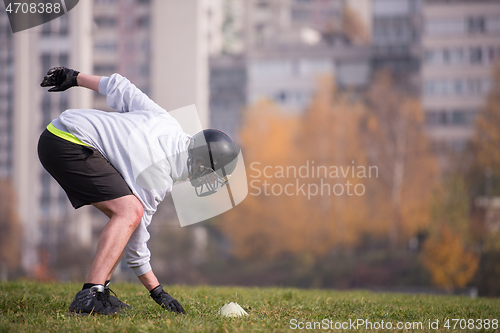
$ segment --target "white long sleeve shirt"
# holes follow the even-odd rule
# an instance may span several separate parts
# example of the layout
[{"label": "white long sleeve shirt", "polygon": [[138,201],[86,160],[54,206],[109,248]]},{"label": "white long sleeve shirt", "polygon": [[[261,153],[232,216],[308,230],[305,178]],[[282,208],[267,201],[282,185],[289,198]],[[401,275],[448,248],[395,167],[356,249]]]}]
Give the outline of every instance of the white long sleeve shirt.
[{"label": "white long sleeve shirt", "polygon": [[128,266],[132,268],[137,276],[144,274],[151,270],[150,259],[150,252],[147,245],[150,235],[147,229],[158,205],[171,190],[174,182],[186,180],[188,176],[187,161],[187,149],[190,136],[184,132],[178,122],[127,79],[118,74],[114,74],[110,77],[102,77],[99,84],[99,92],[107,97],[107,104],[118,112],[107,112],[89,109],[71,109],[62,113],[59,118],[53,121],[54,126],[72,134],[84,143],[96,148],[120,173],[134,194],[143,204],[144,214],[140,223],[127,244],[125,251],[125,256]]}]

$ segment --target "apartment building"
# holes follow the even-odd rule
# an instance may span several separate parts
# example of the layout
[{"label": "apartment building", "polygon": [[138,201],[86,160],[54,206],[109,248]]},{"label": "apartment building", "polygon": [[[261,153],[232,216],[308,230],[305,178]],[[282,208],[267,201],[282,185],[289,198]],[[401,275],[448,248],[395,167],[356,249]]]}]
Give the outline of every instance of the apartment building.
[{"label": "apartment building", "polygon": [[411,93],[418,95],[420,90],[421,20],[421,0],[372,0],[372,10],[373,14],[372,21],[372,71],[387,70],[391,71],[395,79]]},{"label": "apartment building", "polygon": [[493,66],[500,58],[500,1],[478,0],[476,1],[425,1],[423,8],[423,16],[424,20],[422,38],[423,53],[421,74],[422,80],[422,101],[426,116],[427,131],[438,151],[461,151],[473,135],[475,117],[484,104],[492,83]]},{"label": "apartment building", "polygon": [[39,135],[50,122],[67,108],[91,108],[91,94],[83,90],[73,90],[59,94],[50,93],[40,87],[40,83],[47,70],[52,67],[61,65],[77,68],[83,71],[91,71],[91,5],[84,2],[66,15],[37,27],[13,34],[6,13],[0,13],[0,169],[1,177],[11,177],[16,193],[17,212],[23,227],[24,234],[21,246],[22,252],[22,267],[31,276],[40,261],[40,253],[48,253],[53,261],[58,261],[57,244],[63,240],[72,239],[74,244],[81,246],[90,246],[92,226],[88,209],[83,209],[75,212],[60,187],[40,165],[36,150]]},{"label": "apartment building", "polygon": [[13,104],[14,86],[14,46],[13,35],[7,15],[0,15],[0,177],[10,177],[12,173],[13,155],[13,122],[14,108]]}]

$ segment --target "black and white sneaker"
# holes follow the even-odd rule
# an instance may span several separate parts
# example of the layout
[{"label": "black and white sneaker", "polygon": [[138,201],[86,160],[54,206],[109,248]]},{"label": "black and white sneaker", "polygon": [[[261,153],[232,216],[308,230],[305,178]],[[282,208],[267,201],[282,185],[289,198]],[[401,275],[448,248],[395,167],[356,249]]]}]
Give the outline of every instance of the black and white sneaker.
[{"label": "black and white sneaker", "polygon": [[100,285],[95,285],[93,287],[79,291],[75,296],[75,297],[69,308],[69,311],[72,312],[84,315],[97,314],[101,314],[108,315],[117,313],[120,309],[120,308],[112,305],[108,299],[105,293],[104,286]]},{"label": "black and white sneaker", "polygon": [[[120,309],[129,309],[133,307],[119,300],[115,292],[109,287],[110,283],[108,282],[104,287],[104,293],[108,299],[109,302],[112,306],[117,307]],[[112,293],[113,295],[110,294]]]}]

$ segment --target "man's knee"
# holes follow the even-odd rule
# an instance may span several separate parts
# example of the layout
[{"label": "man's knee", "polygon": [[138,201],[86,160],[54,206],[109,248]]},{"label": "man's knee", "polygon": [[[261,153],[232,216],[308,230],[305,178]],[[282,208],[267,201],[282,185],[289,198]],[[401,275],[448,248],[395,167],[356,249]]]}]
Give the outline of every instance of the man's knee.
[{"label": "man's knee", "polygon": [[129,196],[123,201],[120,209],[116,213],[120,215],[130,221],[131,227],[135,228],[139,225],[143,215],[144,211],[142,203],[134,196]]},{"label": "man's knee", "polygon": [[138,226],[142,218],[144,213],[144,209],[142,204],[138,199],[134,197],[137,200],[135,200],[133,205],[130,207],[131,211],[131,218],[132,216],[136,227]]},{"label": "man's knee", "polygon": [[132,195],[130,195],[103,202],[92,204],[102,211],[111,218],[115,216],[119,216],[124,218],[130,222],[131,227],[136,228],[139,224],[142,218],[144,211],[142,204],[138,199],[138,198]]}]

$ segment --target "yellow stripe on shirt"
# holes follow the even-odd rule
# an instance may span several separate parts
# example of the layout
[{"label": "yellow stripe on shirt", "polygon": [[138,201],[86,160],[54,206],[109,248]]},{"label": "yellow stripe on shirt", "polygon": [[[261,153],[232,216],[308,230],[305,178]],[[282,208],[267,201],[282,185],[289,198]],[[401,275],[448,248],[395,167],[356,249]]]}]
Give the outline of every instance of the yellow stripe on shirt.
[{"label": "yellow stripe on shirt", "polygon": [[47,126],[47,130],[53,134],[63,139],[73,143],[85,146],[89,146],[90,145],[84,143],[77,138],[72,134],[61,130],[57,128],[51,123]]}]

